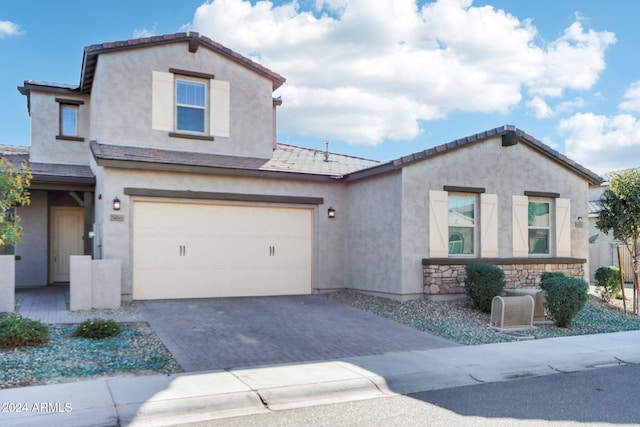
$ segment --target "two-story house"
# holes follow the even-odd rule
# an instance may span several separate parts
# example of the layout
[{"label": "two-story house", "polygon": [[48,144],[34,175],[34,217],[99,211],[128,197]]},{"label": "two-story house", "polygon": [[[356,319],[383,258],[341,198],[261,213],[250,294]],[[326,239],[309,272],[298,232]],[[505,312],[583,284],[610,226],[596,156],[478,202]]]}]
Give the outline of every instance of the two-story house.
[{"label": "two-story house", "polygon": [[460,273],[467,263],[482,260],[503,266],[515,286],[531,285],[540,270],[561,270],[582,277],[588,256],[587,230],[581,223],[587,216],[588,189],[601,178],[512,126],[504,126],[385,163],[276,143],[276,111],[281,102],[272,93],[286,82],[282,76],[194,32],[86,46],[79,86],[26,81],[18,90],[25,95],[32,122],[32,142],[28,151],[4,149],[13,160],[28,159],[34,175],[31,205],[18,208],[26,236],[15,248],[17,287],[69,281],[69,256],[77,254],[121,261],[121,293],[123,300],[136,299],[304,294],[347,288],[399,299],[460,293],[464,281]]}]

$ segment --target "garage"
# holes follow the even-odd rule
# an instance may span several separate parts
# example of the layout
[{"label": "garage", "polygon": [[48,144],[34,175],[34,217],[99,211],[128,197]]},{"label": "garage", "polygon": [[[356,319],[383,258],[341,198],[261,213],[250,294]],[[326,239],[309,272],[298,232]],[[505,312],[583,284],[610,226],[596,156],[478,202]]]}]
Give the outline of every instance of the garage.
[{"label": "garage", "polygon": [[291,207],[252,206],[163,201],[135,200],[133,204],[133,298],[137,300],[310,294],[312,271],[312,209]]}]

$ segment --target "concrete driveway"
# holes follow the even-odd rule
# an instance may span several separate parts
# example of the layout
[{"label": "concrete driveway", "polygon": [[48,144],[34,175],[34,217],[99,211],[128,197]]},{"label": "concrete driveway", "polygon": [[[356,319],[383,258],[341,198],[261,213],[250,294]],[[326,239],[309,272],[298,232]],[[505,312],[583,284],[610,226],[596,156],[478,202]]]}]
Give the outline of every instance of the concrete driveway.
[{"label": "concrete driveway", "polygon": [[137,301],[135,305],[185,371],[195,371],[278,364],[369,355],[403,351],[432,349],[459,345],[452,342],[408,327],[363,311],[346,306],[324,297],[316,296],[284,296],[280,297],[266,297]]}]

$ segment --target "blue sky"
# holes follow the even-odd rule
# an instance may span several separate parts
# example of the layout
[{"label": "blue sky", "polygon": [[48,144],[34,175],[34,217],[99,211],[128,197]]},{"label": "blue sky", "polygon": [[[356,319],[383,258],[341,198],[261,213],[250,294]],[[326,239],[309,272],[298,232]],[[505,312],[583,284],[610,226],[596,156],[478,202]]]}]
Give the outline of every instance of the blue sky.
[{"label": "blue sky", "polygon": [[405,0],[310,0],[263,2],[236,0],[112,0],[107,2],[76,0],[18,2],[9,0],[0,2],[0,144],[29,145],[30,134],[26,100],[15,88],[28,79],[69,84],[78,84],[84,45],[190,30],[197,31],[257,61],[286,77],[288,82],[276,93],[284,99],[279,111],[278,136],[281,142],[323,149],[327,139],[333,151],[380,160],[387,160],[510,123],[599,173],[640,165],[640,58],[638,54],[640,2],[608,2],[593,0],[547,0],[527,1],[487,0],[439,0],[434,2]]}]

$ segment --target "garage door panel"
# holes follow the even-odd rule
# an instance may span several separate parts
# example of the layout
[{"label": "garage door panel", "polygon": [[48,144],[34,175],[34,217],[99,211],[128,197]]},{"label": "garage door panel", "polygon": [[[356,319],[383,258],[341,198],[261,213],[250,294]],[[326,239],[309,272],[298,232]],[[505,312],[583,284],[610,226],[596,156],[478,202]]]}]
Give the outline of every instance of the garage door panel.
[{"label": "garage door panel", "polygon": [[239,206],[134,201],[134,299],[183,298],[307,294],[311,293],[312,255],[312,209]]}]

